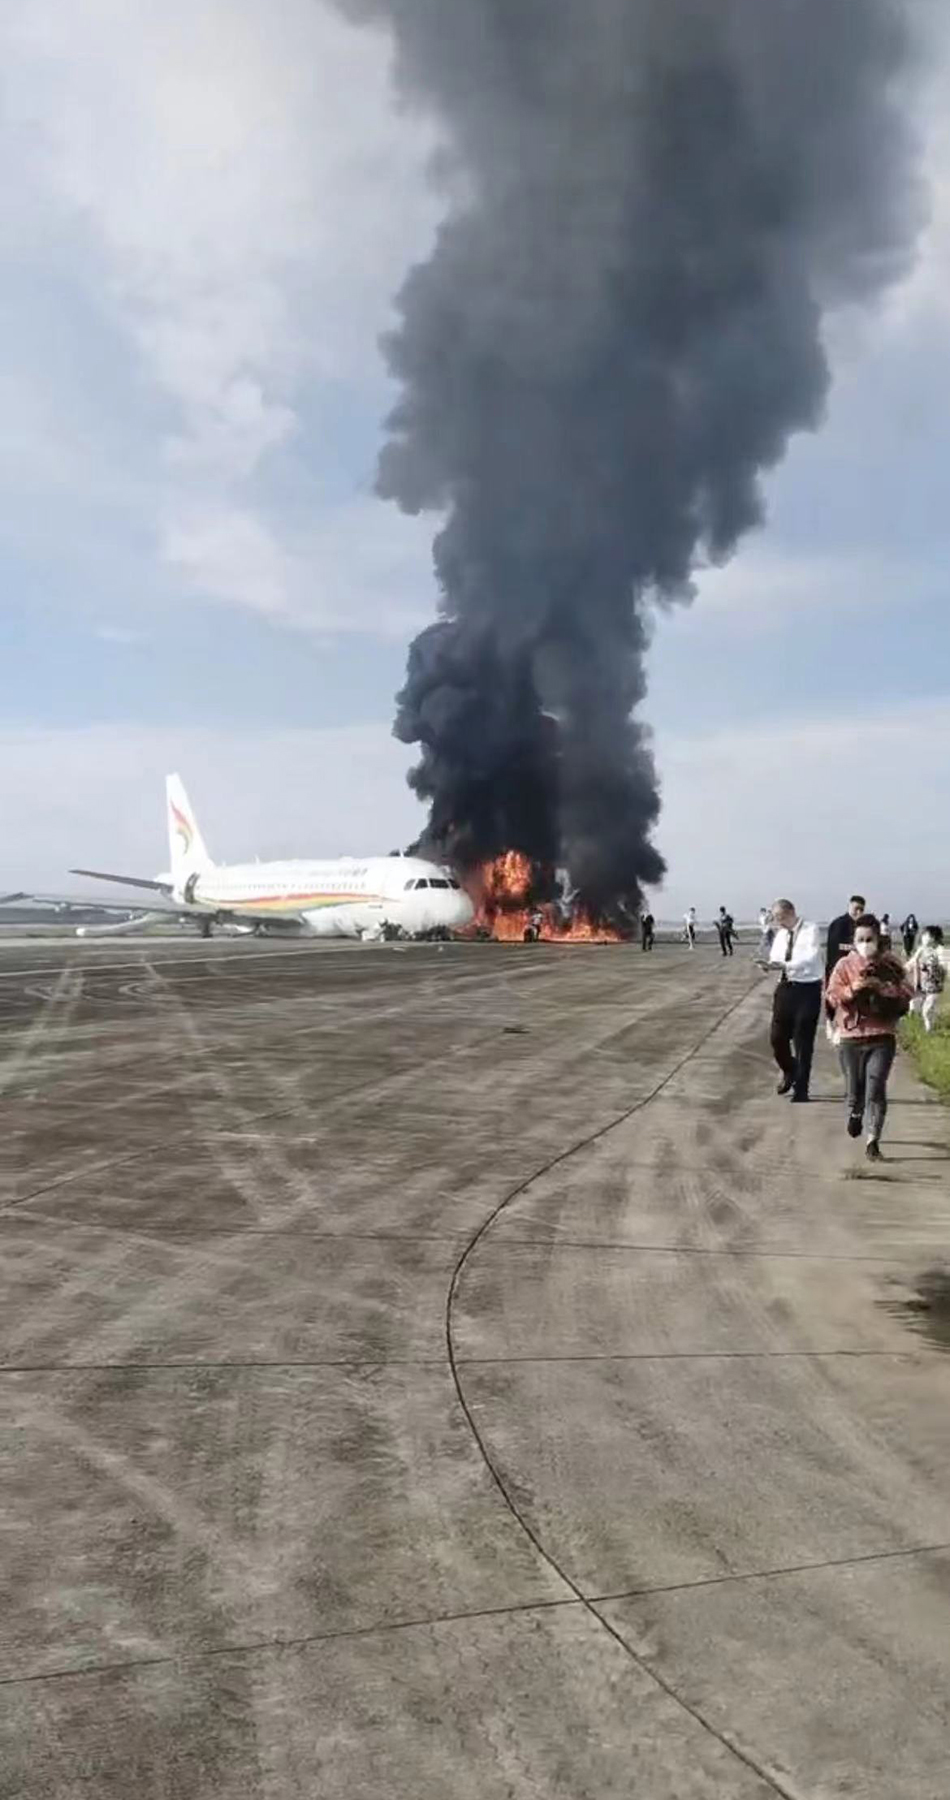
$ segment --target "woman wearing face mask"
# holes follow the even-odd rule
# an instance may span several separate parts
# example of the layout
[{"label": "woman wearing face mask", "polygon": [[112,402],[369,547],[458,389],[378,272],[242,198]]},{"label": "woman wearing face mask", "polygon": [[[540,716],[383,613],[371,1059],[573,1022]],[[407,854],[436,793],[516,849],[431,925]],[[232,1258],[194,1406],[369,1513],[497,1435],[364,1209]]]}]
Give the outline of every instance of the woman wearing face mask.
[{"label": "woman wearing face mask", "polygon": [[920,946],[908,961],[906,972],[914,992],[914,1010],[920,1012],[926,1032],[932,1032],[941,994],[946,986],[947,972],[947,954],[944,948],[944,935],[941,926],[931,925],[924,928]]},{"label": "woman wearing face mask", "polygon": [[828,982],[827,1001],[834,1008],[836,1028],[840,1034],[840,1054],[848,1086],[848,1134],[858,1138],[866,1122],[866,1154],[871,1161],[880,1159],[880,1141],[887,1109],[887,1083],[896,1050],[896,1032],[900,1018],[908,1011],[913,992],[901,963],[883,946],[880,922],[874,915],[865,914],[855,922],[853,949],[835,965]]}]

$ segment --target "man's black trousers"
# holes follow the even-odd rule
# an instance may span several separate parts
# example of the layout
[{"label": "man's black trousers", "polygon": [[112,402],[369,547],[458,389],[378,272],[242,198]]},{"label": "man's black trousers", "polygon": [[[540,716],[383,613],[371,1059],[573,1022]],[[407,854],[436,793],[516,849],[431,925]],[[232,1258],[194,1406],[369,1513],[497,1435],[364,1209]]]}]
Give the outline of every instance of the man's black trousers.
[{"label": "man's black trousers", "polygon": [[775,1059],[784,1077],[793,1081],[795,1094],[808,1096],[815,1037],[821,1010],[822,982],[780,982],[774,994],[771,1036],[771,1044]]}]

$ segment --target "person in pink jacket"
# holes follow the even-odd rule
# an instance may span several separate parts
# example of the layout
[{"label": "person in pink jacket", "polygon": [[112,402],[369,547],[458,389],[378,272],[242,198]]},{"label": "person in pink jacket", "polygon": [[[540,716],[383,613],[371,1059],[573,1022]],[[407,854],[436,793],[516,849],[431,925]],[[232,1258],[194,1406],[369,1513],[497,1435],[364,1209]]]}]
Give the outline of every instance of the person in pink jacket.
[{"label": "person in pink jacket", "polygon": [[880,922],[873,914],[864,914],[855,921],[853,948],[837,962],[829,977],[826,993],[827,1004],[834,1009],[836,1030],[840,1035],[840,1052],[848,1090],[848,1134],[856,1139],[866,1125],[868,1159],[880,1159],[880,1142],[887,1110],[887,1083],[896,1052],[896,1033],[900,1019],[909,1009],[913,993],[902,964],[883,946]]}]

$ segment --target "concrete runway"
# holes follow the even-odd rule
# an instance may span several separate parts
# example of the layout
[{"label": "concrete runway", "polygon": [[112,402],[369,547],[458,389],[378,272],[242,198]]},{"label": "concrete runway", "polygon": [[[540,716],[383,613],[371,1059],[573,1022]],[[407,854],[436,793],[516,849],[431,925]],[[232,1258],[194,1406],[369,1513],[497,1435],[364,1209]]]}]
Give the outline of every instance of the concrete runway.
[{"label": "concrete runway", "polygon": [[573,1800],[946,1800],[950,1784],[950,1341],[933,1269],[950,1259],[950,1116],[899,1066],[885,1164],[869,1169],[844,1133],[838,1070],[823,1050],[811,1108],[777,1100],[766,1035],[770,983],[712,951],[495,947],[339,948],[123,941],[0,946],[2,1567],[0,1602],[0,1796],[25,1800]]}]

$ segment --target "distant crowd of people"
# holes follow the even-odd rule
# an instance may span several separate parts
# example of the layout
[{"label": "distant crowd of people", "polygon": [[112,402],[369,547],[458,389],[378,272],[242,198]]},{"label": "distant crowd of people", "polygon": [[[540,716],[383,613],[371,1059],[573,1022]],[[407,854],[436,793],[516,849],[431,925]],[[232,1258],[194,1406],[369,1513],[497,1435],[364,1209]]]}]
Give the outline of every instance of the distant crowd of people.
[{"label": "distant crowd of people", "polygon": [[761,914],[760,960],[779,972],[772,1010],[771,1045],[780,1073],[778,1092],[799,1103],[808,1101],[815,1037],[824,1006],[828,1037],[838,1050],[847,1087],[847,1133],[855,1139],[865,1133],[867,1159],[878,1161],[887,1107],[887,1086],[896,1051],[896,1034],[901,1019],[912,1009],[920,1013],[926,1031],[932,1030],[939,1002],[947,982],[948,963],[942,927],[930,924],[921,932],[917,918],[911,912],[900,927],[900,950],[895,947],[890,915],[869,913],[864,895],[852,895],[847,910],[830,924],[823,950],[818,924],[800,918],[793,903],[783,898]]},{"label": "distant crowd of people", "polygon": [[[714,923],[723,956],[733,956],[737,938],[734,917],[722,906]],[[645,953],[654,950],[656,938],[656,921],[651,911],[643,911],[640,916],[640,927],[641,947]],[[693,950],[696,945],[699,926],[696,907],[690,907],[684,915],[683,941]]]}]

